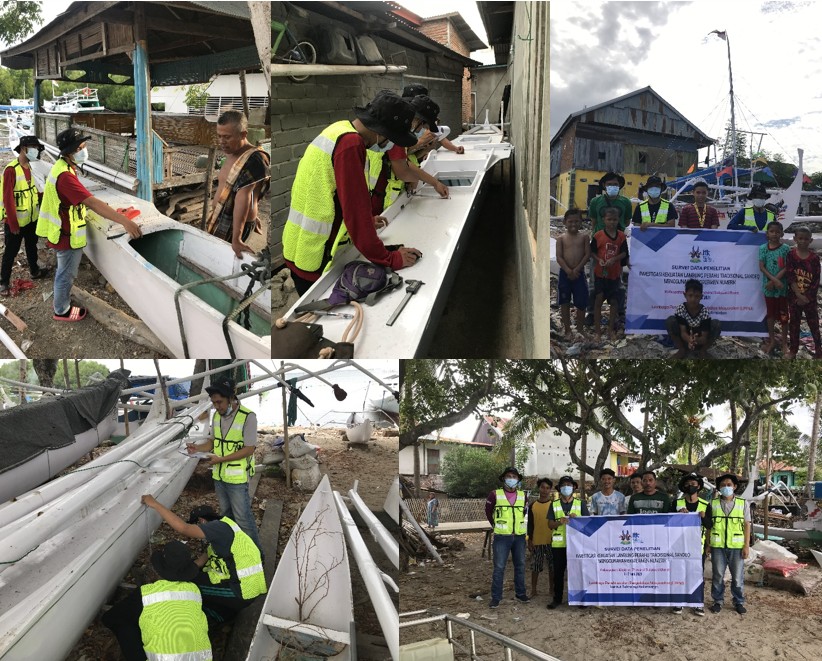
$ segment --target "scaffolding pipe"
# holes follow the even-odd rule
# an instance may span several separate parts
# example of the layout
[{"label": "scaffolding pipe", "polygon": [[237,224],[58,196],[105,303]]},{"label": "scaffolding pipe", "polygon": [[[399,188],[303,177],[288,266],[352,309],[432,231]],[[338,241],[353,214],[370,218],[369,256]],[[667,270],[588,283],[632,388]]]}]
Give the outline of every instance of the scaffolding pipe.
[{"label": "scaffolding pipe", "polygon": [[275,77],[323,75],[347,75],[370,74],[382,75],[392,73],[402,73],[407,70],[407,66],[383,65],[344,65],[322,64],[271,64],[271,76]]}]

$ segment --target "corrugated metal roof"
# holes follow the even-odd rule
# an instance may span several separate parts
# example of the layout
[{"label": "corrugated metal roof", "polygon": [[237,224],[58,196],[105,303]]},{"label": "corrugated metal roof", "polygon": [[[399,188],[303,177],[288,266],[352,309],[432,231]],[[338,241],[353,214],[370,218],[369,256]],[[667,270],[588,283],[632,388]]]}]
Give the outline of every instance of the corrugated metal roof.
[{"label": "corrugated metal roof", "polygon": [[190,4],[221,14],[250,20],[250,11],[247,2],[223,1],[212,1],[190,2]]}]

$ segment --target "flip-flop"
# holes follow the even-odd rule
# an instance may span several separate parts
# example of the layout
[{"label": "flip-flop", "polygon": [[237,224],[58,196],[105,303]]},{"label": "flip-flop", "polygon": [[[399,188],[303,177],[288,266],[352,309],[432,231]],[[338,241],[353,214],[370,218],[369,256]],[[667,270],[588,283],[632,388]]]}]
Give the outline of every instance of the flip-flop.
[{"label": "flip-flop", "polygon": [[79,321],[85,318],[87,314],[87,310],[82,307],[71,305],[69,312],[63,315],[54,314],[53,319],[58,321],[71,322]]}]

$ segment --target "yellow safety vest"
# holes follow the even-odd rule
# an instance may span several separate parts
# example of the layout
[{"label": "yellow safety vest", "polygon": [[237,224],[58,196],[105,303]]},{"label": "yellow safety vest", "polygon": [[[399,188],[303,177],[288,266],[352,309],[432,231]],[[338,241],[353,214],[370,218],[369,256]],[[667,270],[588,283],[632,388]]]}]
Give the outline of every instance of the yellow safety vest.
[{"label": "yellow safety vest", "polygon": [[212,661],[212,652],[208,632],[208,624],[206,616],[202,609],[202,598],[198,586],[191,582],[160,580],[140,587],[143,606],[139,621],[144,650],[149,661]]},{"label": "yellow safety vest", "polygon": [[668,215],[669,202],[664,199],[660,199],[660,205],[656,215],[652,221],[649,206],[649,202],[647,199],[639,204],[642,223],[664,224],[668,222],[667,214]]},{"label": "yellow safety vest", "polygon": [[[235,414],[228,431],[223,439],[221,423],[221,417],[219,413],[215,412],[212,425],[214,436],[214,444],[213,453],[223,458],[244,448],[243,431],[246,420],[251,411],[243,406],[239,406]],[[214,480],[224,482],[228,484],[239,484],[246,483],[255,472],[255,461],[254,454],[234,461],[217,463],[212,468],[212,476]]]},{"label": "yellow safety vest", "polygon": [[[223,517],[219,520],[229,525],[235,534],[230,551],[236,573],[240,583],[242,599],[251,599],[267,591],[260,551],[253,541],[234,521],[227,517]],[[207,548],[207,560],[203,568],[212,584],[218,584],[231,579],[231,572],[228,564],[225,559],[216,554],[211,544]]]},{"label": "yellow safety vest", "polygon": [[745,500],[741,498],[734,498],[734,505],[729,515],[726,516],[721,506],[720,499],[716,498],[712,502],[711,548],[741,549],[745,546],[744,529]]},{"label": "yellow safety vest", "polygon": [[517,490],[515,504],[511,505],[503,489],[496,490],[496,502],[494,512],[494,518],[495,522],[494,533],[498,535],[525,535],[527,531],[525,519],[526,508],[525,503],[525,492]]},{"label": "yellow safety vest", "polygon": [[[39,197],[33,175],[30,174],[30,181],[26,180],[24,169],[17,158],[5,167],[13,167],[15,171],[15,179],[14,194],[18,226],[22,228],[37,218],[39,210]],[[5,206],[3,206],[0,220],[5,220],[7,216]],[[0,191],[2,191],[2,174],[0,174]]]},{"label": "yellow safety vest", "polygon": [[[338,229],[333,227],[336,211],[336,182],[332,158],[333,152],[339,138],[348,133],[357,133],[350,121],[345,120],[334,123],[321,132],[308,146],[299,163],[291,192],[291,204],[282,237],[284,258],[303,271],[316,272],[328,264],[347,234],[343,221]],[[331,249],[326,252],[326,245],[331,237],[332,231],[336,232]],[[367,158],[365,177],[368,177],[369,160]]]},{"label": "yellow safety vest", "polygon": [[[755,210],[751,205],[745,208],[743,227],[749,227],[753,229],[759,229],[755,219]],[[766,210],[766,228],[768,223],[775,221],[775,214],[768,210]]]},{"label": "yellow safety vest", "polygon": [[[708,505],[707,501],[699,498],[697,504],[697,513],[707,511]],[[681,498],[676,501],[676,510],[687,509],[685,498]],[[706,528],[702,524],[701,529],[702,534],[701,537],[702,548],[704,549],[705,545],[706,532]]]},{"label": "yellow safety vest", "polygon": [[[558,528],[554,529],[552,539],[552,548],[566,548],[567,544],[566,535],[566,524],[561,524]],[[553,509],[556,521],[567,516],[563,510],[561,500],[555,500],[553,504]],[[582,516],[581,499],[574,498],[572,502],[570,514],[574,514],[577,516]]]},{"label": "yellow safety vest", "polygon": [[[56,187],[58,177],[62,174],[67,172],[76,177],[76,174],[69,164],[63,158],[59,158],[49,173],[44,189],[44,193],[37,223],[36,232],[38,236],[44,237],[53,244],[59,243],[62,225],[59,212],[61,204]],[[86,244],[86,208],[84,204],[68,206],[68,210],[70,229],[70,248],[75,249],[83,248]]]}]

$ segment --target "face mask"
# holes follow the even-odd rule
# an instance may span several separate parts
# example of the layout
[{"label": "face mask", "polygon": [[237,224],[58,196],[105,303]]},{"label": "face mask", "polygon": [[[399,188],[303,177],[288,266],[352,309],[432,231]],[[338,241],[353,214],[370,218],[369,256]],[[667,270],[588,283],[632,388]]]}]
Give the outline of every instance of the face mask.
[{"label": "face mask", "polygon": [[381,147],[377,144],[372,145],[368,148],[372,151],[378,153],[384,153],[394,147],[394,142],[388,141],[385,146]]},{"label": "face mask", "polygon": [[229,405],[224,416],[225,417],[229,416],[233,412],[233,408],[229,403]]},{"label": "face mask", "polygon": [[653,187],[648,189],[648,193],[650,197],[654,198],[658,198],[660,196],[661,192],[661,188],[657,187]]},{"label": "face mask", "polygon": [[560,492],[563,496],[567,497],[573,494],[573,487],[571,486],[564,486],[560,488]]},{"label": "face mask", "polygon": [[37,148],[26,148],[26,157],[31,161],[35,160],[39,160],[39,156],[40,152]]},{"label": "face mask", "polygon": [[516,487],[518,485],[519,481],[518,479],[514,478],[505,478],[504,482],[506,486],[512,489]]},{"label": "face mask", "polygon": [[419,140],[423,135],[425,132],[425,127],[421,126],[418,130],[414,132],[415,137]]},{"label": "face mask", "polygon": [[615,197],[618,195],[619,191],[619,186],[607,186],[606,188],[606,192],[609,197]]},{"label": "face mask", "polygon": [[81,165],[85,163],[88,159],[88,152],[86,147],[77,152],[73,154],[72,158],[76,164]]},{"label": "face mask", "polygon": [[692,486],[686,486],[683,490],[685,494],[692,495],[698,492],[699,488],[700,487],[696,486],[690,485]]},{"label": "face mask", "polygon": [[734,487],[730,486],[722,486],[724,487],[720,487],[720,491],[721,495],[725,497],[729,497],[733,495],[734,491]]},{"label": "face mask", "polygon": [[762,208],[766,204],[766,200],[764,199],[754,199],[753,202],[753,206],[757,208]]}]

